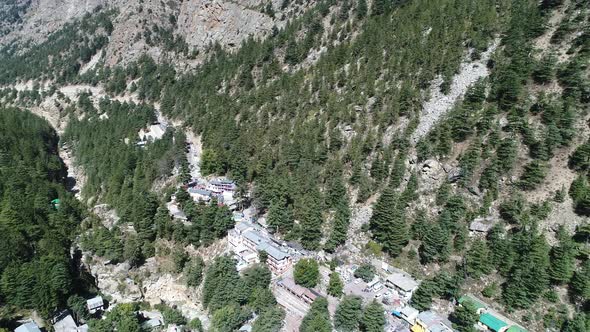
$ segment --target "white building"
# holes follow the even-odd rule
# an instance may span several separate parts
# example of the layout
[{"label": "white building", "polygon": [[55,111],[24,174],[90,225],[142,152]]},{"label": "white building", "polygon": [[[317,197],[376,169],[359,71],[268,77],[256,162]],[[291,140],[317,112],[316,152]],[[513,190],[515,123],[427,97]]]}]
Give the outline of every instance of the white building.
[{"label": "white building", "polygon": [[226,178],[218,178],[210,181],[207,185],[207,189],[213,192],[218,193],[227,192],[231,192],[235,191],[237,187],[234,181],[230,180]]},{"label": "white building", "polygon": [[228,243],[230,248],[238,257],[249,265],[260,261],[258,252],[263,251],[267,253],[267,258],[266,263],[272,273],[276,275],[280,275],[287,271],[292,264],[292,258],[290,254],[274,243],[265,235],[252,224],[247,222],[236,223],[236,227],[228,232]]},{"label": "white building", "polygon": [[402,298],[409,300],[414,292],[417,288],[419,284],[417,281],[410,276],[400,273],[393,273],[387,277],[386,282],[386,286],[397,291]]},{"label": "white building", "polygon": [[399,310],[400,316],[400,317],[411,325],[414,325],[419,314],[418,310],[410,306],[405,306],[405,307]]},{"label": "white building", "polygon": [[87,307],[90,314],[93,314],[104,309],[104,302],[101,296],[97,296],[95,297],[87,300]]},{"label": "white building", "polygon": [[41,332],[41,331],[38,326],[35,322],[28,322],[26,323],[21,325],[15,329],[15,332]]},{"label": "white building", "polygon": [[205,202],[209,202],[213,196],[213,194],[210,190],[197,188],[189,188],[187,191],[193,200],[197,202],[201,201]]},{"label": "white building", "polygon": [[54,329],[55,332],[84,332],[88,331],[88,325],[86,324],[79,326],[77,326],[72,316],[71,315],[67,315],[59,320],[53,325]]}]

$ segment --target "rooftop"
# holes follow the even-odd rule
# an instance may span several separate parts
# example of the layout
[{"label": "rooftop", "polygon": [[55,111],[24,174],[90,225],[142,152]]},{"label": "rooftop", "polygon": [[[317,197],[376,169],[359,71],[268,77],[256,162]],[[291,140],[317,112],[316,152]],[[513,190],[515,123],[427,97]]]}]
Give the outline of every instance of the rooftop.
[{"label": "rooftop", "polygon": [[285,278],[278,281],[278,284],[288,289],[295,294],[300,297],[303,297],[304,295],[312,300],[312,301],[316,299],[319,294],[318,293],[311,290],[302,286],[295,284],[294,280],[290,278]]},{"label": "rooftop", "polygon": [[35,322],[30,322],[23,324],[16,328],[15,331],[16,332],[41,332],[39,328]]},{"label": "rooftop", "polygon": [[275,260],[282,260],[289,257],[289,254],[282,251],[281,249],[267,241],[264,241],[257,246],[257,250],[262,251],[264,251]]},{"label": "rooftop", "polygon": [[212,194],[211,191],[205,189],[195,188],[189,188],[188,191],[191,194],[196,194],[204,196],[208,196],[209,198]]},{"label": "rooftop", "polygon": [[265,238],[255,231],[250,230],[245,232],[244,231],[243,237],[257,244],[259,244],[266,241],[266,238]]},{"label": "rooftop", "polygon": [[403,316],[407,317],[411,320],[412,320],[418,317],[419,311],[416,309],[410,306],[406,306],[399,311]]},{"label": "rooftop", "polygon": [[492,330],[498,332],[503,328],[507,326],[508,324],[493,315],[489,313],[483,313],[482,315],[481,313],[479,320],[482,324],[486,326]]},{"label": "rooftop", "polygon": [[411,277],[403,274],[401,273],[393,273],[387,277],[387,281],[406,292],[412,291],[418,286],[418,282]]},{"label": "rooftop", "polygon": [[97,296],[93,298],[87,300],[87,306],[90,308],[95,308],[100,307],[104,305],[104,302],[101,296]]},{"label": "rooftop", "polygon": [[210,181],[210,184],[215,185],[233,185],[235,184],[234,181],[224,178],[218,178]]},{"label": "rooftop", "polygon": [[62,319],[56,322],[53,327],[54,327],[55,332],[66,332],[77,331],[77,326],[72,316],[71,315],[67,315]]},{"label": "rooftop", "polygon": [[436,313],[432,311],[425,311],[418,314],[418,319],[424,323],[428,328],[432,332],[442,332],[453,331],[449,328],[453,325],[448,319],[442,317]]}]

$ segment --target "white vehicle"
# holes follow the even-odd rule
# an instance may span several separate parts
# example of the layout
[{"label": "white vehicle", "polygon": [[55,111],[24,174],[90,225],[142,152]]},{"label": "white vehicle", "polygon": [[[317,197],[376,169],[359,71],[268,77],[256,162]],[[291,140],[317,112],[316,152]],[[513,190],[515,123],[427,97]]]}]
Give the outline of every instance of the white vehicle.
[{"label": "white vehicle", "polygon": [[361,281],[360,277],[359,279],[358,277],[356,280],[355,278],[354,284],[359,284]]}]

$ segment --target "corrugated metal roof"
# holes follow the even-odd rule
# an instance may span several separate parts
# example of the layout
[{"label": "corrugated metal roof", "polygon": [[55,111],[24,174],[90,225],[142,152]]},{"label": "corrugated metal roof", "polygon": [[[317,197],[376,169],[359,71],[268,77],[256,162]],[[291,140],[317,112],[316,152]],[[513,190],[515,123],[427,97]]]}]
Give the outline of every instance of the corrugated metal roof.
[{"label": "corrugated metal roof", "polygon": [[507,323],[503,321],[489,313],[484,313],[480,315],[479,321],[483,324],[488,327],[492,330],[497,332],[508,325]]},{"label": "corrugated metal roof", "polygon": [[16,332],[41,332],[39,328],[36,323],[32,322],[28,322],[28,323],[23,324],[16,328],[15,331]]},{"label": "corrugated metal roof", "polygon": [[276,260],[282,260],[290,256],[286,253],[281,250],[281,249],[266,241],[264,241],[257,246],[257,250],[262,251],[264,251],[270,256]]},{"label": "corrugated metal roof", "polygon": [[249,240],[257,244],[259,244],[267,240],[257,233],[253,231],[247,231],[245,232],[244,233],[244,237]]},{"label": "corrugated metal roof", "polygon": [[93,298],[87,300],[87,306],[90,308],[96,308],[104,305],[104,302],[101,296],[97,296]]}]

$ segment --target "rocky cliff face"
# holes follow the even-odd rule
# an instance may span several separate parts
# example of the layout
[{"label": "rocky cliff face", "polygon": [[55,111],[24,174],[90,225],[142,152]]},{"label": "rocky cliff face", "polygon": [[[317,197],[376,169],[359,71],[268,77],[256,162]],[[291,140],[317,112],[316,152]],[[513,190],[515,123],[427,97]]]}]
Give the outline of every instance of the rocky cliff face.
[{"label": "rocky cliff face", "polygon": [[[104,6],[110,1],[104,0],[33,0],[31,1],[19,0],[7,2],[2,9],[6,11],[11,8],[20,7],[24,10],[19,19],[7,26],[9,33],[0,39],[0,45],[14,41],[26,41],[30,40],[36,42],[43,40],[51,33],[57,30],[70,21],[91,12],[100,6]],[[11,7],[8,3],[12,3]]]},{"label": "rocky cliff face", "polygon": [[178,20],[178,32],[186,38],[186,42],[199,48],[218,41],[222,46],[234,47],[239,46],[240,42],[249,36],[259,37],[269,32],[276,23],[272,17],[254,8],[263,8],[263,2],[259,0],[240,1],[240,2],[217,0],[192,0],[183,2],[180,8]]},{"label": "rocky cliff face", "polygon": [[[230,50],[239,47],[242,41],[249,37],[262,38],[272,31],[273,26],[282,27],[288,18],[310,7],[312,1],[297,5],[293,4],[281,9],[282,0],[265,1],[261,0],[233,1],[229,0],[176,0],[164,2],[159,0],[35,0],[26,6],[19,22],[14,22],[5,28],[5,36],[0,36],[0,46],[16,41],[22,43],[29,41],[37,43],[46,39],[50,34],[69,22],[95,10],[115,9],[113,19],[113,30],[108,44],[104,49],[105,56],[101,59],[109,66],[124,64],[137,59],[141,54],[147,54],[156,60],[172,60],[177,64],[190,66],[200,62],[204,58],[208,48],[217,43]],[[171,50],[169,41],[172,37],[176,46],[184,48]],[[14,0],[14,6],[27,3],[23,0]],[[268,3],[272,3],[272,14],[268,9]],[[0,9],[8,14],[9,7]]]}]

